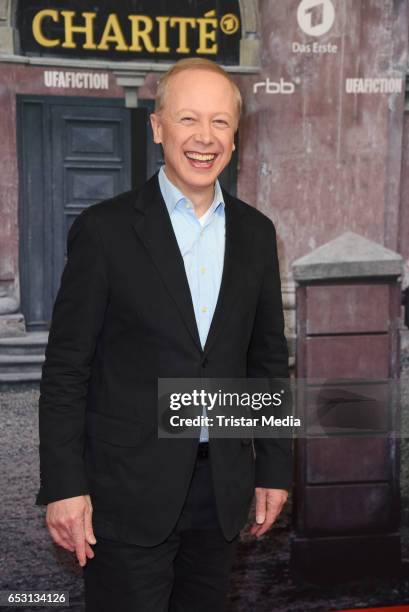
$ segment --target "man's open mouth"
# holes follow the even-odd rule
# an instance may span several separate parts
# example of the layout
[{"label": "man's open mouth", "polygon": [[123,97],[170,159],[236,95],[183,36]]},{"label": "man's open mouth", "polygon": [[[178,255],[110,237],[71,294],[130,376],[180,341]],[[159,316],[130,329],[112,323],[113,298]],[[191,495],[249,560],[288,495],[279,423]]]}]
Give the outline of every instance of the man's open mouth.
[{"label": "man's open mouth", "polygon": [[189,160],[191,164],[195,167],[211,167],[218,154],[216,153],[202,153],[190,151],[186,151],[185,155]]}]

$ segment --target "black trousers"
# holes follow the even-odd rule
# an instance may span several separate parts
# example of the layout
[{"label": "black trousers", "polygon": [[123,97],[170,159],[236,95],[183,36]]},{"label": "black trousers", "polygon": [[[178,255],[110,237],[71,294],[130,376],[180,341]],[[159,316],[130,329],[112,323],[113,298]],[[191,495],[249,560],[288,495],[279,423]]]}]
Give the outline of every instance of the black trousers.
[{"label": "black trousers", "polygon": [[95,557],[88,560],[83,570],[85,589],[86,612],[172,612],[224,612],[231,567],[239,536],[230,542],[226,542],[219,525],[212,484],[210,459],[198,456],[185,503],[176,525],[169,537],[159,545],[144,547],[101,538],[96,534],[97,544],[93,546]]}]

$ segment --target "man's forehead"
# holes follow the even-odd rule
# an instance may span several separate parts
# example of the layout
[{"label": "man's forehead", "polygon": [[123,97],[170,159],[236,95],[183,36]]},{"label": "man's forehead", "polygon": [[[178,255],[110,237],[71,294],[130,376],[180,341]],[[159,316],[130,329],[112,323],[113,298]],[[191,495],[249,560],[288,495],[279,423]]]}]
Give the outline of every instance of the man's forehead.
[{"label": "man's forehead", "polygon": [[184,93],[188,94],[194,94],[195,90],[200,91],[200,95],[202,95],[206,92],[207,88],[211,87],[214,93],[223,97],[226,97],[226,87],[231,89],[232,96],[233,94],[233,88],[229,80],[221,74],[202,70],[185,70],[170,77],[168,83],[168,88],[172,89],[172,95],[176,94],[181,95]]},{"label": "man's forehead", "polygon": [[179,73],[170,79],[168,83],[169,89],[165,98],[165,103],[179,110],[185,109],[202,108],[206,109],[212,106],[216,106],[228,112],[232,105],[234,105],[234,97],[233,88],[231,88],[231,96],[228,95],[226,89],[226,79],[221,75],[215,75],[220,77],[220,81],[213,81],[214,85],[210,89],[208,80],[204,81],[201,79],[191,79],[191,85],[188,81],[177,78],[184,73]]},{"label": "man's forehead", "polygon": [[216,81],[229,82],[228,77],[221,73],[217,71],[201,68],[187,68],[169,76],[168,84],[176,80],[197,80],[210,79]]}]

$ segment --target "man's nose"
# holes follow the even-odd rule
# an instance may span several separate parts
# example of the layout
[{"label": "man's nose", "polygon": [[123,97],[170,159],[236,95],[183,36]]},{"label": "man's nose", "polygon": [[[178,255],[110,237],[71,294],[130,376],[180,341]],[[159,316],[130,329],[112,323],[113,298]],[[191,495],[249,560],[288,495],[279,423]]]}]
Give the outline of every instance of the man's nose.
[{"label": "man's nose", "polygon": [[203,121],[198,124],[198,128],[195,134],[195,138],[198,142],[202,142],[206,144],[210,143],[213,139],[212,128],[210,122],[205,122]]}]

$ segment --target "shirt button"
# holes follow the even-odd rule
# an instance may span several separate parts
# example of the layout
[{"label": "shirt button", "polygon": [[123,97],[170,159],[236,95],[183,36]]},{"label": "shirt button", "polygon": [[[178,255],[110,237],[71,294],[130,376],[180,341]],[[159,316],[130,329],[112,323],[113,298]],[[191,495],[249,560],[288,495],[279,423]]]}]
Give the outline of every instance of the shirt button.
[{"label": "shirt button", "polygon": [[203,265],[200,269],[201,274],[205,274],[206,270],[206,269]]},{"label": "shirt button", "polygon": [[188,201],[186,204],[186,208],[188,209],[192,208],[192,206]]},{"label": "shirt button", "polygon": [[208,309],[206,306],[204,306],[201,308],[201,312],[203,313],[206,313]]}]

